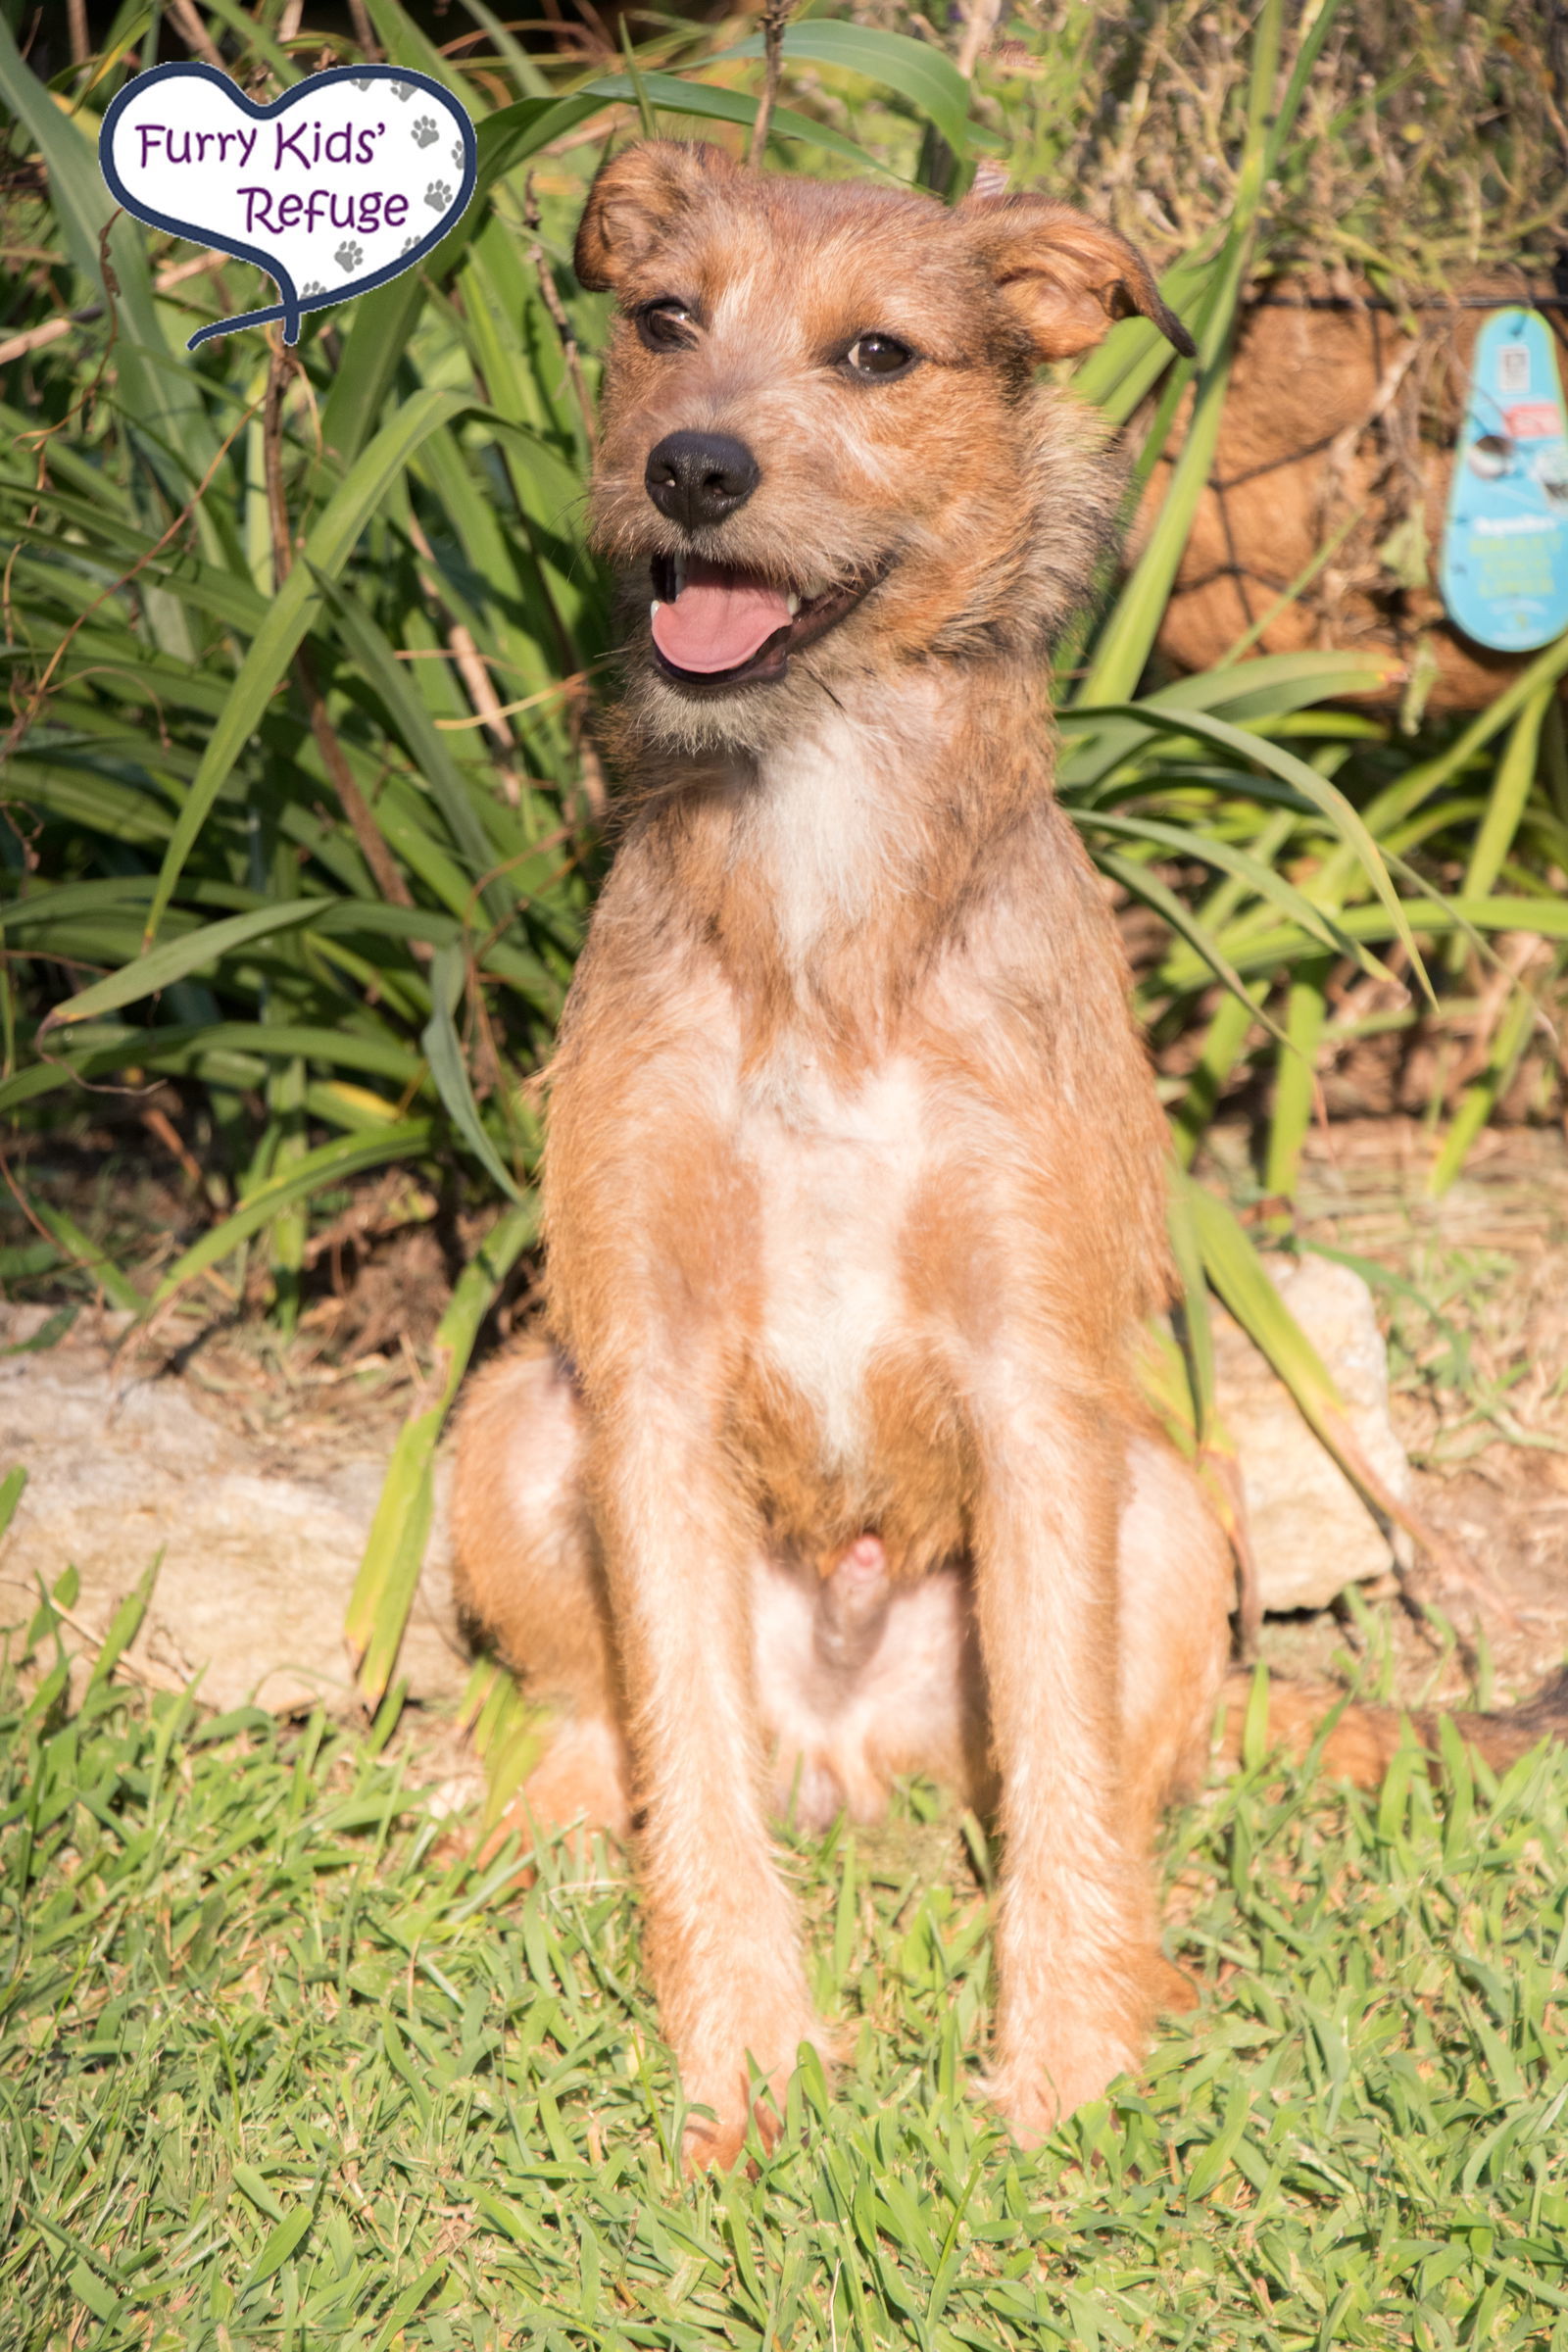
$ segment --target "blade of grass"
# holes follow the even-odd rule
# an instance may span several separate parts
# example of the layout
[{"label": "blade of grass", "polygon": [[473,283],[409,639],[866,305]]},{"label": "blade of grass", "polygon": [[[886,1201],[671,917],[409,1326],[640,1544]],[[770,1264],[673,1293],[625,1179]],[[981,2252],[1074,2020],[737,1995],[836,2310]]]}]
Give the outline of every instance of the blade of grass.
[{"label": "blade of grass", "polygon": [[148,1312],[165,1304],[186,1284],[218,1262],[271,1220],[279,1210],[349,1178],[394,1161],[416,1159],[430,1146],[433,1130],[428,1120],[406,1120],[387,1127],[382,1133],[354,1135],[312,1150],[285,1174],[261,1186],[234,1211],[176,1258],[145,1305]]},{"label": "blade of grass", "polygon": [[[1498,761],[1483,820],[1476,834],[1459,894],[1467,901],[1484,897],[1492,891],[1511,848],[1535,782],[1543,727],[1547,709],[1555,698],[1555,682],[1549,679],[1540,682],[1523,705],[1513,722]],[[1449,948],[1449,970],[1462,970],[1465,953],[1463,939],[1456,939]]]},{"label": "blade of grass", "polygon": [[[628,75],[602,75],[586,86],[583,96],[637,104],[639,88],[649,104],[661,114],[720,121],[751,126],[759,102],[750,96],[654,72],[642,72],[635,85]],[[874,154],[826,125],[787,108],[775,107],[770,118],[770,137],[806,142],[858,168],[897,181],[902,176]]]},{"label": "blade of grass", "polygon": [[1232,1076],[1259,1012],[1252,993],[1244,988],[1226,994],[1210,1018],[1200,1054],[1173,1121],[1173,1139],[1179,1165],[1189,1167],[1210,1123],[1221,1093]]},{"label": "blade of grass", "polygon": [[376,1707],[390,1683],[423,1559],[433,1499],[432,1467],[435,1447],[482,1324],[511,1268],[537,1233],[537,1203],[530,1199],[505,1212],[460,1278],[435,1336],[431,1401],[420,1403],[407,1421],[395,1446],[347,1613],[345,1635],[357,1664],[360,1691],[368,1707]]},{"label": "blade of grass", "polygon": [[330,902],[313,897],[262,906],[187,932],[140,956],[54,1008],[39,1025],[39,1038],[56,1028],[75,1025],[152,996],[186,976],[217,964],[234,950],[300,927],[324,911]]},{"label": "blade of grass", "polygon": [[0,1540],[7,1533],[27,1484],[27,1471],[21,1465],[11,1468],[0,1480]]},{"label": "blade of grass", "polygon": [[[812,63],[851,72],[906,97],[936,129],[956,158],[963,159],[969,152],[971,89],[944,50],[900,33],[838,20],[816,19],[786,26],[782,45],[785,62]],[[754,36],[704,59],[704,66],[764,56],[762,37]]]},{"label": "blade of grass", "polygon": [[1294,970],[1288,991],[1284,1026],[1291,1051],[1280,1051],[1275,1065],[1275,1096],[1270,1120],[1264,1181],[1268,1195],[1284,1202],[1295,1200],[1300,1154],[1317,1103],[1316,1056],[1327,1014],[1327,986],[1334,964],[1326,957],[1304,959]]},{"label": "blade of grass", "polygon": [[420,1037],[441,1101],[458,1131],[498,1188],[515,1202],[522,1197],[483,1125],[464,1058],[454,1015],[464,988],[466,958],[457,944],[441,950],[432,964],[430,984],[434,1004],[430,1020]]},{"label": "blade of grass", "polygon": [[1539,1015],[1535,1000],[1523,981],[1515,981],[1480,1077],[1465,1090],[1428,1178],[1426,1189],[1430,1199],[1441,1199],[1449,1191],[1472,1148],[1501,1096],[1506,1092]]},{"label": "blade of grass", "polygon": [[[1335,13],[1335,0],[1327,0],[1311,24],[1278,113],[1274,101],[1283,18],[1282,0],[1265,0],[1254,22],[1246,135],[1227,241],[1203,303],[1197,334],[1196,394],[1181,452],[1147,546],[1096,642],[1094,656],[1074,704],[1119,701],[1132,693],[1152,648],[1198,508],[1212,468],[1230,370],[1230,348],[1265,188],[1300,104],[1309,74]],[[1172,398],[1187,378],[1180,370],[1172,377]]]},{"label": "blade of grass", "polygon": [[[149,427],[149,446],[179,453],[190,481],[201,477],[217,445],[190,372],[170,351],[160,325],[141,227],[122,213],[108,231],[107,251],[124,329],[117,357],[119,394],[126,412]],[[19,54],[9,21],[0,15],[0,95],[11,115],[30,132],[47,169],[51,204],[73,267],[101,301],[108,302],[99,257],[100,240],[117,210],[99,170],[93,140],[97,127],[78,126],[54,105],[50,92]],[[180,478],[181,466],[160,457],[160,468],[171,487]]]},{"label": "blade of grass", "polygon": [[627,21],[623,16],[619,24],[620,46],[643,138],[654,141],[658,134],[655,113],[640,71]]},{"label": "blade of grass", "polygon": [[30,1212],[44,1225],[78,1268],[87,1273],[116,1307],[139,1315],[146,1301],[104,1250],[93,1242],[61,1208],[39,1196],[29,1200]]},{"label": "blade of grass", "polygon": [[211,736],[199,769],[182,806],[160,871],[148,912],[145,939],[150,948],[196,841],[244,743],[257,725],[306,633],[319,601],[318,575],[336,578],[390,486],[427,436],[469,405],[461,395],[425,388],[399,409],[360,456],[307,536],[303,556],[273,599],[242,663],[222,714]]},{"label": "blade of grass", "polygon": [[1173,734],[1185,729],[1245,760],[1256,762],[1293,787],[1327,822],[1355,858],[1363,875],[1376,892],[1411,960],[1411,968],[1431,1001],[1436,1002],[1408,916],[1390,876],[1384,856],[1364,818],[1343,792],[1286,748],[1196,709],[1178,717],[1149,701],[1129,708],[1152,729]]}]

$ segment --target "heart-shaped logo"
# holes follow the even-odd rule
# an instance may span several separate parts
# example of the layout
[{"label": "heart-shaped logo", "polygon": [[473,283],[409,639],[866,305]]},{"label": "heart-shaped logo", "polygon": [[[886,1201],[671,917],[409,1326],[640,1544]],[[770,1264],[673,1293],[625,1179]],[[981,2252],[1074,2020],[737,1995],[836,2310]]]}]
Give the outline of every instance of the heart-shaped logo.
[{"label": "heart-shaped logo", "polygon": [[467,113],[440,83],[401,67],[335,68],[301,81],[268,106],[254,105],[226,76],[207,65],[179,62],[134,76],[107,109],[99,138],[103,177],[120,203],[140,220],[255,264],[277,282],[280,303],[202,327],[188,348],[242,327],[282,319],[285,342],[297,341],[301,316],[377,286],[416,265],[454,225],[469,202],[476,177],[476,140]]}]

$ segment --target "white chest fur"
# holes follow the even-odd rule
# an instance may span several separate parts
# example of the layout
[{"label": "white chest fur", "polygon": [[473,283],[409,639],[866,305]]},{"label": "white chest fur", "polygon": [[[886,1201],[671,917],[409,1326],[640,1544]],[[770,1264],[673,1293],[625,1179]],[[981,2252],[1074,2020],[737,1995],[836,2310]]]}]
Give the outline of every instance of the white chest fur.
[{"label": "white chest fur", "polygon": [[929,1149],[924,1092],[912,1061],[898,1056],[850,1090],[833,1083],[807,1055],[786,1050],[745,1092],[740,1146],[757,1174],[760,1196],[764,1306],[760,1345],[765,1358],[815,1410],[824,1464],[853,1470],[861,1457],[866,1439],[865,1377],[876,1352],[907,1325],[901,1253],[909,1200],[927,1166]]},{"label": "white chest fur", "polygon": [[765,879],[786,956],[800,969],[824,934],[851,932],[867,918],[886,894],[907,880],[911,790],[918,795],[922,760],[929,758],[937,714],[933,689],[914,682],[895,716],[830,713],[808,731],[768,753],[747,796],[733,853]]},{"label": "white chest fur", "polygon": [[[757,1175],[762,1215],[763,1356],[815,1410],[823,1463],[850,1471],[862,1461],[867,1441],[866,1375],[879,1350],[907,1327],[902,1252],[908,1208],[932,1153],[927,1084],[913,1059],[898,1053],[853,1083],[829,1073],[799,1033],[785,1029],[762,1067],[741,1082],[737,1142]],[[733,852],[765,881],[786,958],[803,977],[829,939],[853,956],[856,932],[908,885],[914,818],[942,717],[936,687],[913,679],[895,707],[880,693],[873,713],[841,706],[765,757],[746,795]]]}]

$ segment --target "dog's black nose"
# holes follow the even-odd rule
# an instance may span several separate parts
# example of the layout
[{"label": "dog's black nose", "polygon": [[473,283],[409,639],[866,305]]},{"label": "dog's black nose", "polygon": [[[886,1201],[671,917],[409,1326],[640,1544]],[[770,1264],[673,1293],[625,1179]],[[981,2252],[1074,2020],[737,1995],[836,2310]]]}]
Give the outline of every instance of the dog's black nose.
[{"label": "dog's black nose", "polygon": [[753,493],[760,477],[760,468],[749,448],[732,436],[681,430],[664,437],[651,452],[644,474],[648,494],[662,513],[689,530],[721,522]]}]

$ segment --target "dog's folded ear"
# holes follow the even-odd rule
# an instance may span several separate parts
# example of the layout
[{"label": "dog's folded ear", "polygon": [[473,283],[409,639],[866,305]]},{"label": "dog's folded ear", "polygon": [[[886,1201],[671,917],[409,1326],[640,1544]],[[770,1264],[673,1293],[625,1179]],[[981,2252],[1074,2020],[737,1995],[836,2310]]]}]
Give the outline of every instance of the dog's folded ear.
[{"label": "dog's folded ear", "polygon": [[605,164],[595,177],[577,232],[573,262],[579,282],[589,291],[618,290],[628,273],[654,250],[703,184],[734,175],[741,168],[722,150],[709,143],[653,140],[632,144]]},{"label": "dog's folded ear", "polygon": [[1161,299],[1144,256],[1122,235],[1067,206],[1026,192],[967,199],[958,212],[977,252],[1043,361],[1072,357],[1101,342],[1113,321],[1136,313],[1150,318],[1183,356],[1195,357],[1195,346],[1185,325]]}]

